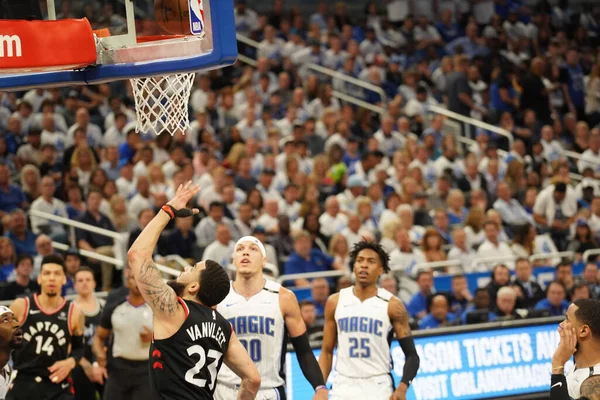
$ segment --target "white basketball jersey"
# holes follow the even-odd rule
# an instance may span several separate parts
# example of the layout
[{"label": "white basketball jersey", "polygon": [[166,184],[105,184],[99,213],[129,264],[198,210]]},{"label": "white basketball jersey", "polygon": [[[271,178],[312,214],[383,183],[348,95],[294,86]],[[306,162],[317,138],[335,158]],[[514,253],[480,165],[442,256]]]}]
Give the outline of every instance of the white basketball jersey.
[{"label": "white basketball jersey", "polygon": [[3,367],[3,371],[1,375],[0,373],[0,400],[4,400],[11,382],[12,374],[12,368],[7,364]]},{"label": "white basketball jersey", "polygon": [[[248,299],[236,293],[231,285],[229,295],[216,308],[231,323],[236,334],[241,343],[245,346],[252,360],[257,367],[262,380],[261,388],[275,388],[285,384],[284,373],[285,350],[284,336],[285,328],[283,316],[279,304],[279,291],[281,287],[278,283],[266,279],[263,290]],[[224,363],[218,375],[218,382],[231,386],[239,385],[241,381]]]},{"label": "white basketball jersey", "polygon": [[595,366],[587,368],[583,368],[579,369],[575,368],[569,372],[566,376],[567,383],[569,395],[572,399],[577,399],[581,397],[580,393],[580,389],[581,385],[588,377],[596,375],[600,375],[600,364],[596,364]]},{"label": "white basketball jersey", "polygon": [[340,291],[337,307],[335,313],[335,319],[337,327],[337,359],[335,368],[336,372],[347,377],[366,378],[390,373],[391,367],[390,343],[392,336],[392,326],[388,314],[388,308],[389,302],[393,295],[384,289],[379,288],[377,295],[362,302],[353,294],[353,286]]}]

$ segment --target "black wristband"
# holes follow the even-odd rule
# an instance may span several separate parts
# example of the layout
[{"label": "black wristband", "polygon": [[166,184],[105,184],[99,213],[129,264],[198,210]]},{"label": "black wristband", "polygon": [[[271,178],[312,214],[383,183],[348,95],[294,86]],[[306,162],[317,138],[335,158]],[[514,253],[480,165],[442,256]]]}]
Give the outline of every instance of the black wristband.
[{"label": "black wristband", "polygon": [[185,208],[177,210],[172,206],[168,204],[166,204],[160,209],[165,212],[169,215],[170,219],[181,218],[189,217],[193,215],[193,210],[191,209]]}]

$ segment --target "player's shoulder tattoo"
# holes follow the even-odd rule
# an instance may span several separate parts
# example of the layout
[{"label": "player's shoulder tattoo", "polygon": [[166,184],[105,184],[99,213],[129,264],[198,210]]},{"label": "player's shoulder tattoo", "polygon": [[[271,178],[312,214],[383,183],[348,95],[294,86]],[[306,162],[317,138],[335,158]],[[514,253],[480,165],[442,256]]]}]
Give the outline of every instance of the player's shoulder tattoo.
[{"label": "player's shoulder tattoo", "polygon": [[178,302],[177,297],[173,289],[166,284],[163,280],[162,275],[154,263],[151,259],[146,259],[141,266],[138,282],[140,290],[154,311],[162,313],[168,316],[172,316],[176,314],[178,309]]},{"label": "player's shoulder tattoo", "polygon": [[401,324],[408,324],[409,318],[408,313],[402,301],[395,297],[391,297],[389,304],[389,313],[390,317],[393,322],[397,322]]},{"label": "player's shoulder tattoo", "polygon": [[600,375],[596,375],[587,378],[581,385],[580,390],[580,394],[584,397],[588,398],[590,400],[600,400]]}]

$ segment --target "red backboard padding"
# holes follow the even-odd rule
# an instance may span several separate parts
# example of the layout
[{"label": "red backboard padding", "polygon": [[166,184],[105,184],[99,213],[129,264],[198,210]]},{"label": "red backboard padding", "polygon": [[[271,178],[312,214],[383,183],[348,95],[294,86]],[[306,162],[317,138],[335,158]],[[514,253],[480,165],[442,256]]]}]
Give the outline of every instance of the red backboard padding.
[{"label": "red backboard padding", "polygon": [[96,48],[91,26],[88,20],[84,19],[71,19],[51,21],[0,20],[0,73],[18,73],[80,68],[95,63],[96,59]]}]

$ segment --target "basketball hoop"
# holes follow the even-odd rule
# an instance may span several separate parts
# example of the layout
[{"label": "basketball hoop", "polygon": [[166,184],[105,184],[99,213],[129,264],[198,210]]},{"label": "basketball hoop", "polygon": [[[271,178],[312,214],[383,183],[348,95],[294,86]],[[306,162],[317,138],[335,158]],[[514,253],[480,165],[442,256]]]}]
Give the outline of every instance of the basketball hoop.
[{"label": "basketball hoop", "polygon": [[136,132],[152,132],[158,135],[165,131],[169,132],[173,136],[178,129],[184,132],[189,128],[188,102],[195,77],[195,73],[183,73],[166,76],[134,78],[130,79],[133,90],[137,120]]}]

